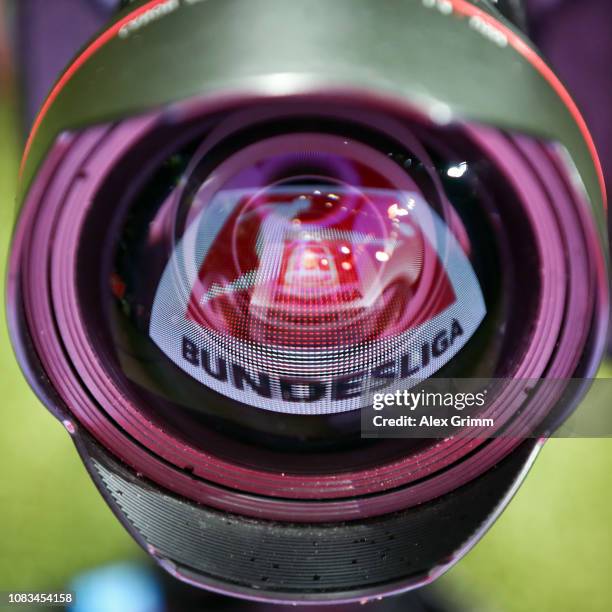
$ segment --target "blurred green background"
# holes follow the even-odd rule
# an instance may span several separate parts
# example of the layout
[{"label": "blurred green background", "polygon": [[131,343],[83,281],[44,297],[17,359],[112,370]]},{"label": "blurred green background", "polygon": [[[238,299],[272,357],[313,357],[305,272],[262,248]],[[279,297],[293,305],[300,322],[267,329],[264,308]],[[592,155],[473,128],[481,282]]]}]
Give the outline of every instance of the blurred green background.
[{"label": "blurred green background", "polygon": [[[512,504],[480,544],[455,568],[438,582],[441,591],[468,610],[516,612],[612,611],[612,439],[550,440]],[[0,439],[0,591],[61,589],[76,573],[112,561],[145,557],[108,510],[88,477],[67,434],[34,397],[21,376],[9,343],[1,300],[2,324],[0,328],[0,397],[2,413]],[[17,117],[5,86],[0,92],[0,250],[4,268],[14,213],[14,195],[20,146]]]}]

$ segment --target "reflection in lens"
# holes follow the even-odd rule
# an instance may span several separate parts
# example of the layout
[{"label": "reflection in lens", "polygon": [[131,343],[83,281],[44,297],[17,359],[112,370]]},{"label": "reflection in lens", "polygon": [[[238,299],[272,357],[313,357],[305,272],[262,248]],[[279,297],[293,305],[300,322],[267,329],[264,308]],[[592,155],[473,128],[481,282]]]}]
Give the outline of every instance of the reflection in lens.
[{"label": "reflection in lens", "polygon": [[428,376],[450,360],[474,333],[486,313],[480,287],[467,258],[445,224],[417,194],[377,189],[357,193],[340,186],[283,184],[256,192],[245,190],[220,192],[203,208],[175,249],[160,283],[154,302],[150,331],[154,342],[184,371],[220,393],[247,404],[279,412],[316,414],[340,412],[362,407],[372,391],[406,386],[405,378]]},{"label": "reflection in lens", "polygon": [[[491,342],[489,314],[499,318],[495,245],[483,243],[486,214],[477,210],[473,186],[457,197],[458,207],[446,197],[443,180],[465,183],[474,176],[449,177],[449,166],[464,167],[461,158],[440,154],[439,163],[413,138],[419,156],[383,137],[356,133],[353,125],[343,133],[301,131],[286,126],[258,131],[229,147],[207,143],[171,160],[132,207],[124,221],[111,282],[116,300],[109,313],[122,369],[157,415],[197,444],[234,458],[231,440],[289,452],[316,449],[337,452],[357,444],[366,463],[374,443],[359,439],[359,408],[371,403],[373,393],[409,388],[414,381],[440,373],[458,375],[482,367],[496,368],[496,343]],[[389,456],[407,451],[388,443]],[[259,452],[251,447],[250,461]],[[225,442],[213,440],[220,432]],[[332,460],[329,469],[339,469]]]}]

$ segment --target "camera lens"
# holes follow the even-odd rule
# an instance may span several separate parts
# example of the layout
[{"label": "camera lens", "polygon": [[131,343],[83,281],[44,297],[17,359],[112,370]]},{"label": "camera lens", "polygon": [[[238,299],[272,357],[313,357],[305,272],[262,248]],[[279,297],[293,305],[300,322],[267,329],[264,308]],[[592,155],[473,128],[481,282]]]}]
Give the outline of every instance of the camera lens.
[{"label": "camera lens", "polygon": [[[58,385],[73,394],[71,375],[81,378],[99,411],[92,412],[92,428],[106,430],[106,414],[153,455],[200,480],[204,493],[213,482],[233,493],[214,500],[224,508],[247,492],[261,497],[248,502],[272,510],[267,499],[317,500],[320,513],[367,515],[446,493],[475,472],[469,459],[479,448],[478,470],[484,471],[563,405],[553,393],[527,410],[525,396],[503,384],[485,407],[499,431],[516,426],[521,434],[486,441],[467,426],[449,438],[373,439],[362,436],[362,409],[372,405],[372,394],[406,390],[423,379],[522,379],[572,376],[588,338],[590,319],[566,329],[568,286],[553,280],[568,276],[562,243],[566,240],[555,214],[568,215],[564,227],[580,227],[573,190],[557,178],[554,214],[550,192],[536,181],[532,164],[540,164],[551,177],[562,177],[563,167],[552,164],[546,143],[469,124],[445,125],[412,111],[314,96],[273,103],[254,101],[229,105],[214,112],[126,123],[103,137],[96,157],[106,170],[77,174],[78,186],[59,208],[47,207],[55,222],[38,221],[29,266],[34,266],[55,227],[52,303],[62,342],[71,357],[73,374],[60,374],[61,360],[46,361]],[[43,279],[32,269],[28,311],[33,321],[47,316],[36,303],[34,286]],[[587,260],[574,258],[572,278],[588,284]],[[131,447],[123,443],[117,449],[131,464]],[[375,494],[355,506],[350,498]],[[571,308],[593,308],[570,300]],[[283,519],[298,511],[281,509]]]},{"label": "camera lens", "polygon": [[[432,580],[470,548],[509,500],[545,437],[573,410],[585,386],[570,387],[570,379],[591,376],[603,347],[607,292],[598,168],[586,129],[564,90],[506,26],[469,2],[450,3],[446,13],[430,3],[400,3],[376,15],[385,37],[371,39],[372,3],[338,0],[322,20],[305,20],[313,2],[232,3],[139,3],[81,56],[56,87],[34,129],[25,157],[22,209],[14,240],[9,277],[9,311],[15,344],[33,386],[74,437],[94,480],[137,539],[173,574],[209,588],[270,602],[353,601],[411,588]],[[492,430],[461,423],[447,435],[385,439],[368,436],[361,418],[373,408],[373,397],[447,380],[487,381],[493,390],[478,415],[493,420]],[[474,74],[474,57],[487,57]]]},{"label": "camera lens", "polygon": [[[535,315],[540,298],[535,254],[521,247],[535,232],[525,215],[515,213],[524,200],[468,130],[438,126],[417,115],[391,116],[370,108],[292,103],[222,113],[194,131],[189,130],[135,181],[130,193],[117,195],[125,178],[111,176],[97,194],[79,239],[77,298],[89,322],[82,341],[96,347],[97,357],[111,374],[117,408],[133,413],[208,456],[266,474],[292,473],[311,476],[364,473],[402,460],[419,463],[421,455],[439,447],[436,440],[368,440],[361,437],[360,409],[372,404],[372,393],[400,390],[429,377],[509,377],[532,343],[531,328],[523,323]],[[292,494],[311,496],[339,496],[343,490],[315,491],[310,481]],[[510,290],[523,279],[533,290],[520,298]],[[109,401],[108,382],[95,393],[103,405]],[[136,166],[127,158],[117,171],[131,174]],[[244,481],[243,485],[267,494],[271,488]],[[207,476],[228,483],[227,476],[206,471]],[[376,476],[369,472],[363,490],[369,490]],[[418,478],[419,470],[405,473],[401,480]],[[455,450],[442,461],[456,460]],[[107,205],[119,197],[121,205]]]}]

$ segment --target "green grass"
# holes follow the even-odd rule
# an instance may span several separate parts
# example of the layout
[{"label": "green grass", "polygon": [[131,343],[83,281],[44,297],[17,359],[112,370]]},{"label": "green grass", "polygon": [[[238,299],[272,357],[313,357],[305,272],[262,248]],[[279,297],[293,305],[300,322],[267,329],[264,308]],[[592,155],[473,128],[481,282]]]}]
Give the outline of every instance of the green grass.
[{"label": "green grass", "polygon": [[460,598],[479,602],[479,609],[488,611],[521,612],[533,611],[544,612],[609,612],[612,608],[612,525],[611,521],[612,495],[612,439],[554,439],[547,443],[526,481],[504,514],[474,550],[439,582],[439,587],[445,587]]},{"label": "green grass", "polygon": [[[463,602],[468,610],[516,612],[609,612],[612,608],[612,440],[554,440],[548,443],[526,482],[500,520],[468,556],[437,584]],[[102,501],[86,473],[66,433],[38,402],[26,385],[13,358],[4,323],[0,327],[0,393],[2,414],[0,476],[0,590],[58,588],[80,570],[121,558],[142,555]],[[6,253],[13,215],[17,141],[13,117],[0,104],[0,252]],[[4,321],[4,303],[2,299],[0,313]]]}]

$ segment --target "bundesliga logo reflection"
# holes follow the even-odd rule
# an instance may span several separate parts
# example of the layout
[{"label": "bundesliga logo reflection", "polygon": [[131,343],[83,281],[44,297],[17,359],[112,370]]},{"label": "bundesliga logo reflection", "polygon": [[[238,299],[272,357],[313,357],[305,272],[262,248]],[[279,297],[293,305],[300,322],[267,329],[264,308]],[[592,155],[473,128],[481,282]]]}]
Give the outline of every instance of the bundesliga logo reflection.
[{"label": "bundesliga logo reflection", "polygon": [[[291,413],[308,404],[307,413],[331,413],[361,407],[363,397],[375,389],[389,388],[407,377],[427,375],[449,361],[465,344],[485,315],[483,298],[471,265],[445,223],[422,201],[404,193],[381,190],[360,192],[313,185],[270,188],[257,194],[232,191],[218,193],[189,226],[168,265],[156,294],[150,333],[158,345],[178,366],[214,390],[252,405]],[[186,313],[177,324],[176,312]]]}]

